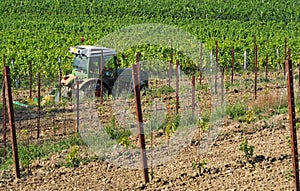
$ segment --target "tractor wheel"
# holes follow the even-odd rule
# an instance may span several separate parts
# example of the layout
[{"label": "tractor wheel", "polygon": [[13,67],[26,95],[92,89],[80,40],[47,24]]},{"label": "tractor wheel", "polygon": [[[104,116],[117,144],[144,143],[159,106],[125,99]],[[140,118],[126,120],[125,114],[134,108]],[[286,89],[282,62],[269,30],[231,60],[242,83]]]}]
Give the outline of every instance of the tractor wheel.
[{"label": "tractor wheel", "polygon": [[[82,98],[92,98],[96,96],[98,97],[100,93],[100,84],[98,79],[89,79],[89,80],[82,82],[79,87],[79,96]],[[106,84],[103,84],[103,96],[108,96],[110,93],[110,91]]]},{"label": "tractor wheel", "polygon": [[79,94],[80,98],[91,98],[95,97],[96,88],[97,84],[97,80],[95,79],[89,79],[89,80],[82,82],[79,87]]}]

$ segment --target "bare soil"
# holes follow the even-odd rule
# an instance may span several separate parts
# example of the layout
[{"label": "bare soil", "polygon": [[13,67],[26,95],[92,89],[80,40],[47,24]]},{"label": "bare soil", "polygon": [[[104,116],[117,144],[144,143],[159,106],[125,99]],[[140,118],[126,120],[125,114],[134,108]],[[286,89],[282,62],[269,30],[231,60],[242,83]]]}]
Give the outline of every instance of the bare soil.
[{"label": "bare soil", "polygon": [[[154,175],[148,184],[143,183],[142,170],[124,169],[120,167],[113,166],[105,161],[98,160],[81,165],[75,168],[59,167],[59,159],[64,161],[67,150],[60,153],[53,154],[48,161],[34,161],[30,168],[30,172],[22,171],[22,178],[18,180],[14,180],[12,170],[1,172],[1,190],[112,190],[293,190],[293,180],[291,172],[292,166],[290,148],[285,138],[289,135],[285,116],[278,116],[273,120],[278,120],[282,123],[281,127],[271,127],[263,121],[259,121],[256,128],[250,128],[237,123],[229,123],[223,129],[217,140],[207,153],[200,156],[200,160],[205,158],[208,162],[200,174],[192,168],[192,162],[199,160],[198,151],[198,146],[195,141],[185,148],[185,150],[176,157],[165,164],[150,170]],[[255,146],[254,156],[249,162],[239,150],[239,145],[246,136],[248,143]],[[92,155],[90,152],[82,148],[81,155]]]},{"label": "bare soil", "polygon": [[[256,106],[263,108],[261,113],[248,123],[237,120],[226,116],[222,129],[213,145],[204,153],[198,153],[201,141],[201,134],[196,134],[190,142],[178,156],[163,164],[149,169],[150,177],[150,183],[144,183],[142,170],[128,169],[112,165],[106,161],[98,159],[93,160],[94,154],[85,147],[79,147],[79,158],[91,158],[88,163],[82,163],[77,167],[67,167],[59,165],[66,157],[72,148],[49,156],[49,160],[39,160],[33,161],[29,169],[21,169],[21,179],[15,180],[13,170],[0,171],[0,190],[123,190],[227,190],[293,190],[293,179],[290,143],[287,138],[290,134],[287,114],[277,114],[276,109],[284,100],[286,89],[280,87],[285,84],[279,83],[259,83],[258,99],[254,101],[252,93],[254,87],[243,85],[227,89],[226,98],[227,104],[232,104],[239,100],[245,101],[249,108]],[[246,159],[243,152],[239,150],[241,144],[244,139],[248,139],[248,144],[254,146],[254,154],[250,159]],[[200,172],[192,167],[194,161],[200,162],[207,159],[207,163]],[[237,76],[237,81],[253,78],[251,76]],[[110,119],[109,115],[102,118],[108,123]],[[112,113],[107,103],[106,113]],[[162,134],[156,137],[164,141],[164,135]]]}]

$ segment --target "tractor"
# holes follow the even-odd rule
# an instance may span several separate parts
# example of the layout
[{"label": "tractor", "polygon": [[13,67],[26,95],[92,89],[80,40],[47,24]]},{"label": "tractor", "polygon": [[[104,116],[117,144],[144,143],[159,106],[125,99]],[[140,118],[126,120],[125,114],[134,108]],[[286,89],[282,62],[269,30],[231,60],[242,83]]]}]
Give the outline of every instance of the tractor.
[{"label": "tractor", "polygon": [[[116,52],[114,49],[104,47],[85,45],[78,45],[80,46],[70,47],[69,52],[74,55],[74,57],[72,73],[65,76],[61,79],[62,88],[61,92],[63,97],[71,97],[72,93],[72,89],[76,88],[75,83],[77,80],[80,82],[79,87],[80,94],[91,96],[92,95],[97,95],[101,87],[101,80],[102,82],[102,91],[103,95],[108,94],[106,95],[112,94],[113,88],[117,80],[118,82],[118,87],[125,87],[128,89],[133,90],[132,83],[132,70],[129,68],[120,68],[119,60],[117,59]],[[148,89],[148,76],[145,71],[141,71],[140,78],[140,85],[141,89]]]}]

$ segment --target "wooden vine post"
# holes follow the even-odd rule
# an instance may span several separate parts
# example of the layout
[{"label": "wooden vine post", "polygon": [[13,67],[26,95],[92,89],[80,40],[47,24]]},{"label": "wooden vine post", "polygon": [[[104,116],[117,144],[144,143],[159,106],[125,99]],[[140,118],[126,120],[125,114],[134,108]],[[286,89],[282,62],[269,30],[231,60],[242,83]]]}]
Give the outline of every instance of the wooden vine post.
[{"label": "wooden vine post", "polygon": [[176,99],[176,113],[178,113],[179,109],[179,62],[180,61],[176,60],[176,91],[175,89],[176,93],[176,97],[175,95]]},{"label": "wooden vine post", "polygon": [[[287,52],[286,46],[287,42],[287,38],[285,36],[284,43],[284,60],[288,59],[286,58]],[[286,68],[285,67],[285,69],[286,69]]]},{"label": "wooden vine post", "polygon": [[203,60],[203,45],[201,41],[200,46],[200,56],[199,71],[200,71],[199,78],[199,83],[201,86],[202,82],[202,74]]},{"label": "wooden vine post", "polygon": [[173,41],[174,40],[170,39],[170,62],[173,63]]},{"label": "wooden vine post", "polygon": [[233,83],[234,77],[234,46],[232,46],[232,65],[231,78],[231,83]]},{"label": "wooden vine post", "polygon": [[[284,43],[284,61],[287,60],[287,56],[285,55],[287,55],[287,51],[286,46],[287,48],[286,44],[287,46],[287,39],[285,36]],[[284,74],[286,74],[286,71],[285,62],[283,67],[284,71]]]},{"label": "wooden vine post", "polygon": [[266,59],[265,72],[265,79],[268,80],[268,54],[266,54]]},{"label": "wooden vine post", "polygon": [[[37,123],[37,139],[39,138],[40,134],[40,125],[41,109],[41,91],[40,76],[40,71],[38,74],[38,83],[37,81],[38,89],[38,104],[37,108],[38,112]],[[59,95],[61,95],[60,93]]]},{"label": "wooden vine post", "polygon": [[12,94],[11,90],[10,79],[10,71],[8,66],[4,66],[3,70],[3,74],[4,76],[6,96],[8,105],[8,114],[10,129],[10,134],[12,147],[12,151],[14,164],[15,177],[18,178],[20,178],[20,171],[19,162],[18,151],[16,134],[15,125],[14,113],[13,106]]},{"label": "wooden vine post", "polygon": [[218,41],[216,41],[216,59],[215,74],[215,94],[217,95],[218,94],[217,90],[217,86],[218,74]]},{"label": "wooden vine post", "polygon": [[224,101],[224,87],[225,81],[224,83],[225,79],[225,69],[226,68],[222,67],[221,74],[221,103],[223,107]]},{"label": "wooden vine post", "polygon": [[79,87],[81,82],[80,79],[76,78],[75,83],[76,81],[76,121],[75,132],[77,133],[79,132],[80,118],[79,120],[80,114],[80,102]]},{"label": "wooden vine post", "polygon": [[298,87],[300,90],[300,64],[298,64]]},{"label": "wooden vine post", "polygon": [[138,85],[137,83],[138,89],[139,92],[141,89],[141,82],[140,84],[141,80],[141,69],[140,58],[141,56],[139,52],[137,53],[136,54],[136,58],[137,72],[137,79]]},{"label": "wooden vine post", "polygon": [[104,54],[103,50],[101,50],[101,54],[99,62],[100,68],[99,72],[100,74],[100,93],[99,91],[100,95],[100,103],[103,104],[103,73],[104,65],[104,61],[103,56],[104,58]]},{"label": "wooden vine post", "polygon": [[138,80],[138,74],[139,66],[136,64],[135,63],[132,67],[132,74],[134,93],[135,97],[134,95],[135,101],[136,111],[138,126],[139,144],[140,142],[140,150],[142,162],[143,174],[145,183],[147,183],[149,182],[149,178],[147,161],[146,150],[144,133],[143,122],[141,105],[140,94],[140,89],[138,84],[140,83]]},{"label": "wooden vine post", "polygon": [[171,83],[173,68],[173,50],[172,39],[170,39],[170,56],[169,69],[168,76],[169,80],[168,82],[169,88],[171,87]]},{"label": "wooden vine post", "polygon": [[294,187],[295,190],[298,191],[300,190],[299,181],[299,173],[298,154],[297,143],[296,124],[295,112],[294,97],[293,77],[292,68],[292,61],[290,60],[286,60],[285,63],[285,69],[287,73],[287,83],[288,99],[289,119],[290,131],[291,143],[292,161],[293,167]]},{"label": "wooden vine post", "polygon": [[168,78],[168,83],[169,89],[171,87],[171,83],[172,77],[173,67],[172,60],[170,60],[169,65]]},{"label": "wooden vine post", "polygon": [[58,57],[59,72],[59,101],[63,100],[62,99],[62,94],[61,96],[62,90],[62,83],[61,82],[62,78],[62,74],[61,61],[61,57]]},{"label": "wooden vine post", "polygon": [[[6,157],[6,153],[7,155],[6,150],[6,104],[5,87],[5,77],[6,76],[2,75],[2,122],[3,138],[3,156],[5,160]],[[3,59],[3,64],[5,67],[5,59]]]},{"label": "wooden vine post", "polygon": [[257,98],[257,77],[258,65],[257,56],[258,58],[257,51],[256,36],[255,34],[254,36],[254,71],[255,75],[254,84],[254,97],[255,101]]},{"label": "wooden vine post", "polygon": [[192,111],[194,117],[195,111],[195,76],[193,73],[192,78]]},{"label": "wooden vine post", "polygon": [[29,84],[30,82],[29,87],[30,85],[29,89],[30,87],[29,94],[29,98],[32,99],[32,85],[33,83],[32,74],[33,76],[32,71],[32,60],[30,60],[29,63],[29,74],[30,80]]}]

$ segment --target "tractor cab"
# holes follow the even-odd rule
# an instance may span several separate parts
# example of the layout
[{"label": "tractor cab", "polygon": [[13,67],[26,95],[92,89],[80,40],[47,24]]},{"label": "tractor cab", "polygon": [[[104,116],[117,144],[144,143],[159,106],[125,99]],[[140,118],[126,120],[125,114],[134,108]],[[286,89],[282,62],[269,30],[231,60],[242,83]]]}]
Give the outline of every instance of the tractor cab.
[{"label": "tractor cab", "polygon": [[[80,82],[79,89],[84,92],[88,92],[87,88],[92,90],[90,91],[96,91],[100,89],[100,84],[102,84],[102,89],[103,93],[107,94],[111,94],[113,88],[116,81],[120,84],[125,87],[131,87],[132,79],[132,73],[130,68],[120,68],[117,59],[116,52],[114,49],[102,47],[87,45],[79,45],[81,46],[70,47],[68,51],[74,55],[74,56],[72,73],[63,77],[61,81],[62,87],[62,96],[66,97],[70,97],[71,95],[72,88],[74,88],[74,82],[77,78]],[[148,87],[148,76],[146,72],[142,71],[141,74],[141,87]]]},{"label": "tractor cab", "polygon": [[109,76],[113,75],[117,72],[117,68],[116,51],[112,49],[101,47],[83,45],[81,46],[71,47],[68,51],[74,55],[73,67],[72,74],[77,77],[81,79],[92,78],[99,78],[101,72],[103,69],[103,74]]},{"label": "tractor cab", "polygon": [[106,90],[109,91],[109,87],[112,87],[118,76],[118,66],[119,66],[117,62],[116,51],[112,49],[108,48],[95,46],[85,45],[79,45],[81,46],[70,47],[69,52],[74,55],[73,66],[72,73],[63,77],[61,81],[64,90],[62,94],[65,97],[69,97],[71,94],[71,90],[73,85],[76,78],[82,82],[82,85],[95,81],[99,84],[100,77],[102,73],[102,80]]}]

